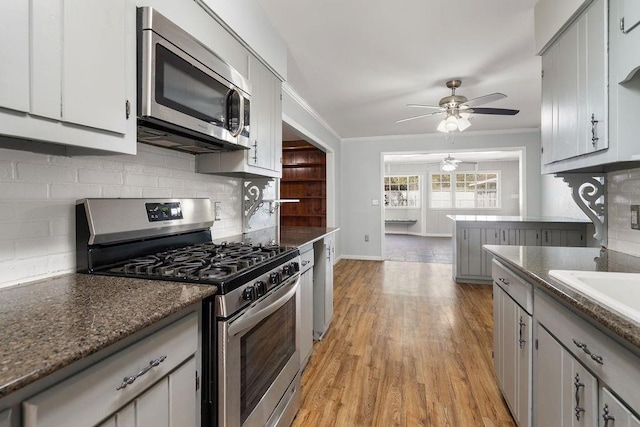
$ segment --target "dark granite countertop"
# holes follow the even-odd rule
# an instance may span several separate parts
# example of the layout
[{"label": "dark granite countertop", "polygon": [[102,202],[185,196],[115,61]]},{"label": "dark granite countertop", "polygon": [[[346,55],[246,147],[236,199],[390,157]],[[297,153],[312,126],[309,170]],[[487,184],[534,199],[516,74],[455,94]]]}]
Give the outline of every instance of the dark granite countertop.
[{"label": "dark granite countertop", "polygon": [[329,234],[333,233],[339,230],[339,228],[325,227],[281,227],[280,232],[280,245],[295,247],[300,247],[318,240]]},{"label": "dark granite countertop", "polygon": [[527,222],[550,223],[591,223],[591,221],[571,218],[559,217],[545,217],[523,216],[486,215],[447,215],[447,217],[455,222]]},{"label": "dark granite countertop", "polygon": [[584,247],[534,247],[486,245],[483,247],[508,266],[519,272],[532,283],[571,306],[576,310],[636,348],[636,352],[640,352],[640,324],[619,313],[613,311],[598,302],[567,286],[549,276],[549,270],[569,270],[640,273],[640,258],[618,252],[598,248]]},{"label": "dark granite countertop", "polygon": [[217,287],[173,282],[77,274],[71,274],[0,289],[0,398],[13,392],[143,329],[215,293]]}]

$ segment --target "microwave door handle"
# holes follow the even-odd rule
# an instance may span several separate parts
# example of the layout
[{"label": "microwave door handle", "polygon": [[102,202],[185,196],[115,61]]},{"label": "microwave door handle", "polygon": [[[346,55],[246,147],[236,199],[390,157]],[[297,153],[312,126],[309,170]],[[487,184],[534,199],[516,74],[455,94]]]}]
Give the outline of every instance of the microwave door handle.
[{"label": "microwave door handle", "polygon": [[[278,298],[274,302],[268,297],[259,302],[236,320],[229,324],[228,333],[230,336],[234,336],[246,330],[250,329],[272,314],[287,303],[292,296],[297,292],[300,282],[300,274],[294,283],[286,286],[290,288],[281,296],[277,297],[278,292],[271,295]],[[279,291],[285,291],[282,287]]]},{"label": "microwave door handle", "polygon": [[[227,130],[231,133],[233,137],[237,137],[242,131],[243,113],[243,98],[238,90],[232,87],[227,93],[226,100],[226,126]],[[238,99],[238,125],[236,130],[232,130],[232,122],[233,118],[232,111],[232,100],[235,95]]]}]

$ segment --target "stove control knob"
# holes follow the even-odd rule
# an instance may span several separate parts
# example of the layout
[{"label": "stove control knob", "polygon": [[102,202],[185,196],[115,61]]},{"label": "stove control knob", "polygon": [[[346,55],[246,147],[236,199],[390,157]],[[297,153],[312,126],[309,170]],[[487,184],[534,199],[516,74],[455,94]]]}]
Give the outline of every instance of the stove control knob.
[{"label": "stove control knob", "polygon": [[260,297],[266,294],[267,292],[267,286],[265,282],[261,281],[257,281],[254,286],[257,292],[257,296]]},{"label": "stove control knob", "polygon": [[280,273],[278,272],[272,272],[270,275],[269,279],[270,283],[276,285],[281,283],[282,278]]},{"label": "stove control knob", "polygon": [[292,270],[292,274],[300,271],[300,267],[298,262],[292,262],[291,264]]},{"label": "stove control knob", "polygon": [[284,265],[282,269],[282,275],[287,277],[291,275],[292,273],[292,269],[290,265]]},{"label": "stove control knob", "polygon": [[257,290],[255,286],[247,286],[249,287],[245,288],[242,294],[242,299],[246,301],[252,301],[256,300],[258,296],[257,294],[258,294]]}]

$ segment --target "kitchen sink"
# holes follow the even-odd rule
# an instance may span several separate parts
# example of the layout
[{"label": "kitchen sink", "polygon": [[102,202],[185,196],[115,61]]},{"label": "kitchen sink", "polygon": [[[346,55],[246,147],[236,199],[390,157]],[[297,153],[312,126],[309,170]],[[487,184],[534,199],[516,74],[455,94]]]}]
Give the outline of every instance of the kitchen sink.
[{"label": "kitchen sink", "polygon": [[640,323],[640,273],[597,272],[589,271],[557,270],[552,270],[548,272],[552,278],[567,286],[568,286],[598,302],[610,309]]}]

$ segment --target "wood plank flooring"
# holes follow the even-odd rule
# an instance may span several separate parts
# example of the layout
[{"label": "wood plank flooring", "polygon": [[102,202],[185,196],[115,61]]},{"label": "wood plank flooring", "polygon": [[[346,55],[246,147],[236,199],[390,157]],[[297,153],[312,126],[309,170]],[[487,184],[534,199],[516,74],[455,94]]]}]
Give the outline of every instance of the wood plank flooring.
[{"label": "wood plank flooring", "polygon": [[494,379],[492,355],[492,303],[490,285],[458,285],[451,280],[451,264],[342,260],[334,266],[334,319],[323,340],[315,343],[312,357],[302,377],[302,406],[293,425],[297,427],[328,426],[474,426],[495,427],[515,426]]}]

